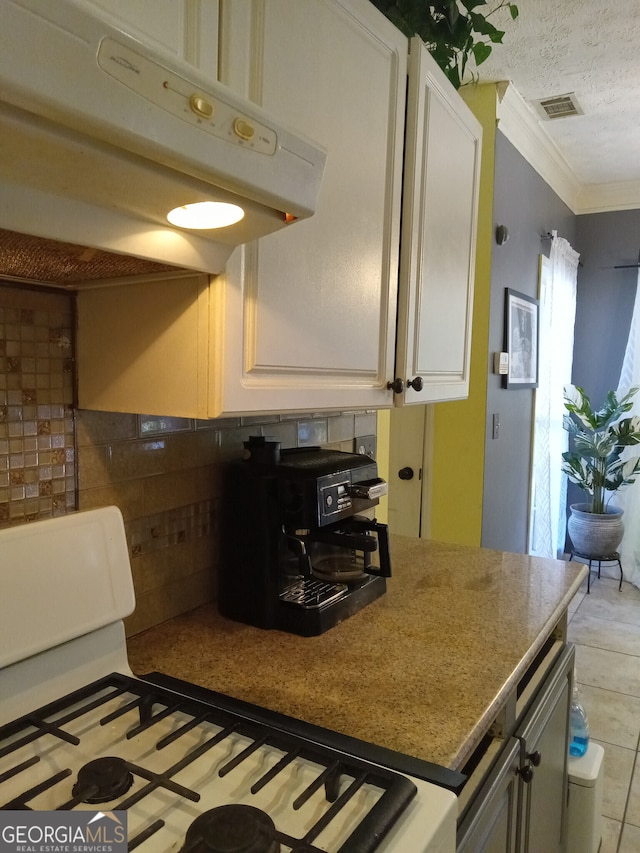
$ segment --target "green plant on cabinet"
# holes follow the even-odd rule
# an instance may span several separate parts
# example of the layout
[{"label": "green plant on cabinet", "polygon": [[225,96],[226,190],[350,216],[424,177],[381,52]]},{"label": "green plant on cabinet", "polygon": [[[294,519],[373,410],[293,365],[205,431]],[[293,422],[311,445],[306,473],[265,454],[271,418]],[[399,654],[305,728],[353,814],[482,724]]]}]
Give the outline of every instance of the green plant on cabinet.
[{"label": "green plant on cabinet", "polygon": [[518,17],[519,11],[516,4],[507,0],[491,3],[486,0],[440,0],[436,3],[423,0],[371,0],[377,8],[407,36],[419,35],[430,53],[456,89],[463,84],[469,60],[472,56],[477,67],[492,53],[492,45],[502,43],[505,31],[499,29],[488,19],[501,9],[508,9],[512,20]]}]

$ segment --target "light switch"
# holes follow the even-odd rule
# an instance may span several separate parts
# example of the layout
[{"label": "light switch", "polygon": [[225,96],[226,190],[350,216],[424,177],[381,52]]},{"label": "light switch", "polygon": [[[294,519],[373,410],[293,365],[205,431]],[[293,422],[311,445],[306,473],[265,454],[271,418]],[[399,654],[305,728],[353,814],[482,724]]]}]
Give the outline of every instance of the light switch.
[{"label": "light switch", "polygon": [[494,352],[494,364],[493,369],[495,374],[501,375],[505,375],[508,373],[509,363],[509,356],[507,352]]},{"label": "light switch", "polygon": [[493,413],[492,418],[492,439],[499,439],[500,422],[500,418],[499,413]]}]

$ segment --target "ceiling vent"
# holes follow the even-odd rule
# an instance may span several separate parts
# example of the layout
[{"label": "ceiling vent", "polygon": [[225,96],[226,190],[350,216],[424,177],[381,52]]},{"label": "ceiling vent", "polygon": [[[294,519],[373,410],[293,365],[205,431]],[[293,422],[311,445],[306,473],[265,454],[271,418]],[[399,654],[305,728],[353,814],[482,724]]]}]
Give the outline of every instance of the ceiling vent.
[{"label": "ceiling vent", "polygon": [[583,111],[578,102],[574,92],[562,95],[546,98],[532,102],[543,119],[548,120],[553,120],[578,115],[582,115]]}]

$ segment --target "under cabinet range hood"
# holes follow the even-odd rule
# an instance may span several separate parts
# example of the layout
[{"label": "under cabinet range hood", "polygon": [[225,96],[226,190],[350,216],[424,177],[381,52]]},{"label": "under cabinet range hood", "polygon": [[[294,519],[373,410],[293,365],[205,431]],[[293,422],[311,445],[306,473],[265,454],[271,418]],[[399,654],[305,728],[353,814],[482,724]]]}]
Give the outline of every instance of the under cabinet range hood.
[{"label": "under cabinet range hood", "polygon": [[[141,42],[103,12],[74,0],[2,0],[0,19],[0,229],[102,249],[175,266],[219,273],[235,246],[280,229],[314,214],[326,157],[321,146],[284,127],[259,108],[176,57]],[[171,208],[210,201],[232,203],[245,212],[237,224],[206,230],[183,230],[168,223],[166,216]]]}]

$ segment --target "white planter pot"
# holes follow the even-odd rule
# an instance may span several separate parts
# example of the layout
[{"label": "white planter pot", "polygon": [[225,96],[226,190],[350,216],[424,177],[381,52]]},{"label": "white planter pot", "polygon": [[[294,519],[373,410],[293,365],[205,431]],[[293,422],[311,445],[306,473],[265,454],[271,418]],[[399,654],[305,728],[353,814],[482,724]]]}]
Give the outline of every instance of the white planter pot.
[{"label": "white planter pot", "polygon": [[622,520],[623,510],[611,505],[606,513],[602,514],[588,512],[588,503],[570,505],[571,515],[568,520],[567,529],[575,552],[584,555],[595,557],[603,557],[611,555],[616,552],[624,534],[624,525]]}]

